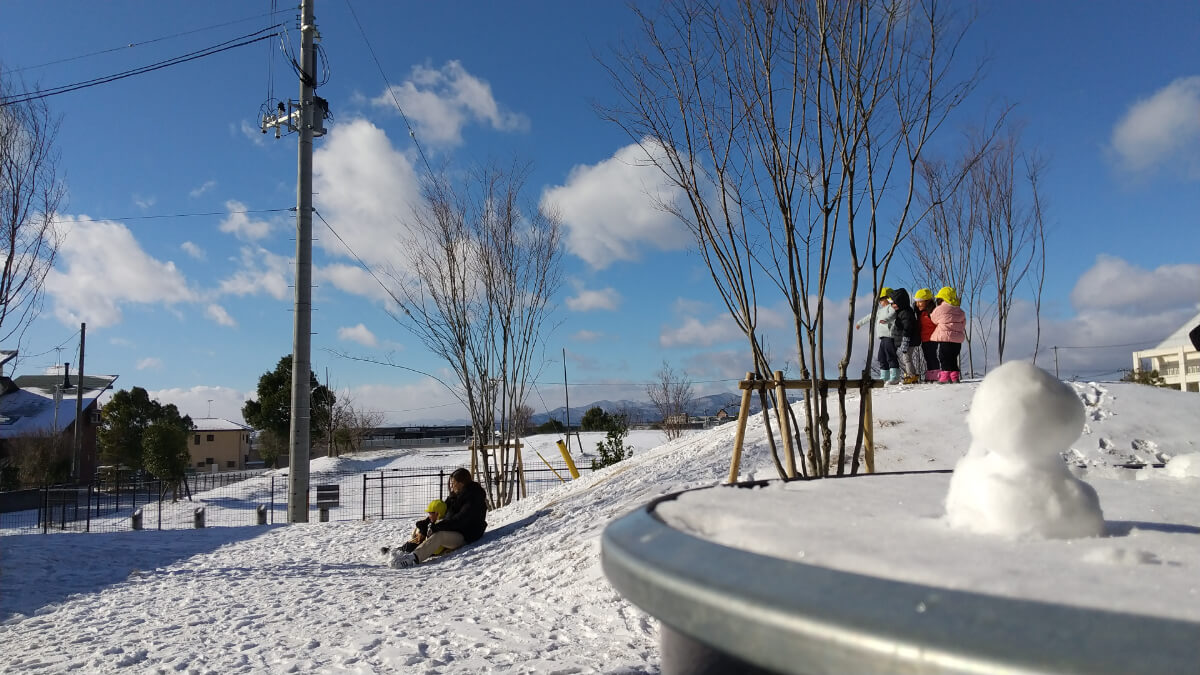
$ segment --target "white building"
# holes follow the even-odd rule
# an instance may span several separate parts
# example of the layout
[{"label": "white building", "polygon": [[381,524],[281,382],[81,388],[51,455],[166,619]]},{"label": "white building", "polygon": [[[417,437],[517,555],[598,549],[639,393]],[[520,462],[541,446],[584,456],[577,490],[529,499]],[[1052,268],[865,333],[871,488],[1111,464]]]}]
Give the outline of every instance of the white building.
[{"label": "white building", "polygon": [[1147,371],[1156,370],[1166,383],[1183,391],[1200,391],[1200,354],[1191,343],[1188,334],[1195,326],[1200,325],[1200,313],[1168,337],[1155,348],[1133,352],[1132,361],[1134,370]]}]

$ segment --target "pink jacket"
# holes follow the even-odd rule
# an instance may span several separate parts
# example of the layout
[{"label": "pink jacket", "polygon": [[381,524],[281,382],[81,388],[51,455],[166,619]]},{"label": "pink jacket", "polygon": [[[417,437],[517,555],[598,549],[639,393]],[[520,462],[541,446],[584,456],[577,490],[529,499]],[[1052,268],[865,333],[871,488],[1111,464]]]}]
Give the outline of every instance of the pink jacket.
[{"label": "pink jacket", "polygon": [[965,329],[966,319],[965,313],[962,309],[947,302],[943,302],[932,310],[931,317],[936,326],[930,339],[935,342],[950,342],[961,343],[965,341],[966,335]]}]

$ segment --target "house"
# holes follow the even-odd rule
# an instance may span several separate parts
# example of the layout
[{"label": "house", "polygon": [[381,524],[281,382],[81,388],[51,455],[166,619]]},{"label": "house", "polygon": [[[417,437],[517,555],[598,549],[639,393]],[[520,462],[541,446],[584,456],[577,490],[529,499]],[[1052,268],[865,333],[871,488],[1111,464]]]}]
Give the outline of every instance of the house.
[{"label": "house", "polygon": [[1200,324],[1200,313],[1170,335],[1155,348],[1133,352],[1132,357],[1134,371],[1146,371],[1157,370],[1159,374],[1169,386],[1176,387],[1183,391],[1200,391],[1200,354],[1191,343],[1188,334],[1191,329]]},{"label": "house", "polygon": [[[81,409],[80,426],[80,446],[72,459],[72,476],[84,480],[90,480],[97,465],[97,450],[96,433],[100,423],[100,406],[97,399],[113,385],[118,375],[85,375],[82,379],[70,374],[68,366],[64,366],[62,374],[21,376],[14,379],[0,375],[0,466],[8,463],[10,447],[14,439],[48,432],[60,434],[74,446],[77,408]],[[0,351],[0,368],[16,357],[16,351]]]},{"label": "house", "polygon": [[192,420],[193,427],[189,441],[190,466],[199,472],[214,472],[246,469],[247,464],[251,459],[251,428],[229,420],[218,418],[198,418]]}]

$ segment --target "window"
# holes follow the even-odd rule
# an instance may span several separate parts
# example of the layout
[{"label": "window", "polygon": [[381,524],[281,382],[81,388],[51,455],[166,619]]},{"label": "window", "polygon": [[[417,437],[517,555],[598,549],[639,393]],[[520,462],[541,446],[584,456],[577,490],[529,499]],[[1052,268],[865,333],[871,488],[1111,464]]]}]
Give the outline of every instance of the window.
[{"label": "window", "polygon": [[206,464],[211,465],[215,463],[215,459],[210,457],[205,459]]},{"label": "window", "polygon": [[199,468],[203,468],[205,465],[205,463],[203,462],[197,462],[196,465]]},{"label": "window", "polygon": [[194,444],[196,445],[200,444],[200,435],[195,433],[194,438]]},{"label": "window", "polygon": [[212,434],[208,434],[206,439],[208,442],[212,442],[215,440],[215,436]]},{"label": "window", "polygon": [[228,460],[226,463],[226,468],[236,468],[236,462],[232,460]]}]

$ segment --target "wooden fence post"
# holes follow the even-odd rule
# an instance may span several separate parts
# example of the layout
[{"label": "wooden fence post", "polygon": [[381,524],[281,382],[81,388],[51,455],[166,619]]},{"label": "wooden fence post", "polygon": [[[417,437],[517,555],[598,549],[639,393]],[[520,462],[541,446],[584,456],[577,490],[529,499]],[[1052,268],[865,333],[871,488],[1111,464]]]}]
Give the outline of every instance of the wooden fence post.
[{"label": "wooden fence post", "polygon": [[862,397],[863,415],[863,424],[864,456],[867,473],[874,473],[873,423],[872,414],[872,387],[865,387]]},{"label": "wooden fence post", "polygon": [[741,384],[743,390],[738,419],[738,425],[735,436],[735,445],[729,475],[729,483],[736,483],[738,474],[747,421],[749,413],[749,406],[754,383],[754,372],[747,372],[745,379]]},{"label": "wooden fence post", "polygon": [[785,468],[788,478],[796,478],[796,465],[790,429],[789,405],[787,400],[782,371],[774,371],[777,413],[785,454]]}]

